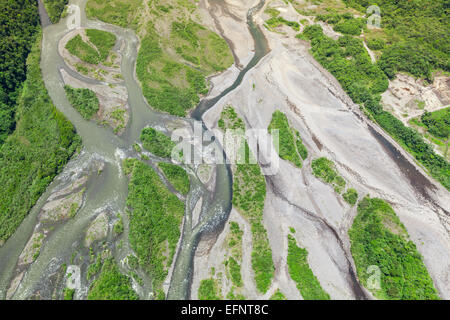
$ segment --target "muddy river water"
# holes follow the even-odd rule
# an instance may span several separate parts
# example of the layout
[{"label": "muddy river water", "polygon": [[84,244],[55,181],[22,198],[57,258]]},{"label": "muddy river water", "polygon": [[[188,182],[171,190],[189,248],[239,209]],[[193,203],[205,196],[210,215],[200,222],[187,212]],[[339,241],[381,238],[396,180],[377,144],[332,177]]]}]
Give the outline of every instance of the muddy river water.
[{"label": "muddy river water", "polygon": [[[0,298],[4,298],[14,274],[18,258],[38,222],[37,215],[48,197],[55,191],[60,189],[70,181],[73,172],[85,170],[88,163],[94,159],[105,162],[106,166],[101,175],[89,183],[86,190],[84,204],[73,220],[64,223],[56,228],[45,241],[38,258],[28,269],[12,299],[26,299],[35,291],[46,285],[47,276],[63,263],[68,261],[75,249],[76,244],[82,242],[86,229],[94,216],[106,208],[113,212],[124,212],[126,205],[128,179],[121,171],[121,161],[128,156],[133,156],[133,143],[137,141],[143,128],[147,126],[162,127],[171,122],[182,120],[191,125],[198,119],[221,98],[240,84],[246,72],[252,68],[268,51],[267,43],[261,31],[253,22],[252,15],[263,6],[264,0],[248,12],[248,27],[255,41],[255,55],[248,65],[242,70],[234,83],[217,97],[207,98],[201,102],[188,118],[182,119],[153,111],[148,105],[144,97],[140,86],[135,77],[135,67],[139,41],[134,32],[98,21],[91,21],[86,18],[85,11],[86,0],[77,0],[70,3],[80,8],[80,27],[101,29],[114,33],[118,39],[122,54],[121,70],[123,78],[123,84],[128,90],[128,101],[130,108],[130,121],[124,134],[118,138],[110,129],[103,127],[92,121],[85,121],[67,100],[60,71],[64,69],[72,76],[88,84],[99,84],[99,81],[84,77],[70,69],[58,52],[58,41],[70,31],[66,19],[62,19],[58,24],[49,24],[44,9],[40,8],[43,31],[41,66],[44,82],[54,103],[74,125],[83,142],[83,151],[70,161],[64,170],[53,182],[12,237],[0,249]],[[232,177],[230,167],[224,164],[218,164],[215,170],[216,175],[214,192],[211,192],[200,183],[198,179],[191,179],[191,190],[186,198],[186,211],[181,239],[175,261],[168,293],[168,299],[184,299],[189,297],[194,255],[197,244],[202,233],[215,231],[221,228],[228,218],[231,208],[232,186]],[[193,225],[192,212],[199,198],[203,198],[200,223]],[[120,250],[115,250],[114,254],[118,262],[131,252],[127,241]],[[149,298],[151,290],[148,279],[144,279],[144,290],[140,297]],[[87,286],[82,289],[86,294]]]}]

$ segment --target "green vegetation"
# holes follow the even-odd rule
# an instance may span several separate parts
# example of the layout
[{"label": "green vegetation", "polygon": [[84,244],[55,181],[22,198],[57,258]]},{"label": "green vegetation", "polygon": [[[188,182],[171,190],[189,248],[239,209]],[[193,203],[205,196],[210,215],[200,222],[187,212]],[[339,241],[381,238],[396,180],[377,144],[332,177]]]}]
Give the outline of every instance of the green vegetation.
[{"label": "green vegetation", "polygon": [[274,17],[265,21],[265,26],[270,30],[278,27],[281,25],[286,25],[292,28],[293,30],[298,31],[300,30],[300,24],[297,22],[293,21],[289,21],[281,17]]},{"label": "green vegetation", "polygon": [[[233,204],[237,209],[250,224],[252,233],[252,266],[255,276],[255,280],[257,288],[260,292],[265,293],[270,286],[274,273],[274,269],[272,257],[272,252],[269,243],[266,230],[263,225],[263,217],[264,203],[266,195],[266,184],[259,165],[247,163],[250,161],[233,166]],[[230,106],[224,109],[221,115],[221,128],[225,130],[233,128],[245,130],[245,126],[241,119],[239,119],[233,108]],[[246,156],[246,160],[250,159],[253,156],[249,150],[247,142],[245,142]]]},{"label": "green vegetation", "polygon": [[[355,103],[361,104],[374,120],[409,152],[427,169],[429,173],[445,187],[450,190],[450,164],[442,157],[435,153],[432,147],[424,141],[420,134],[414,129],[404,126],[402,122],[383,109],[380,103],[381,95],[387,88],[388,82],[386,77],[378,65],[372,64],[369,56],[362,44],[361,40],[347,36],[341,37],[336,41],[325,36],[320,26],[315,25],[306,27],[304,32],[299,36],[311,40],[313,57],[334,75]],[[411,60],[408,56],[402,60]]]},{"label": "green vegetation", "polygon": [[116,36],[112,33],[101,30],[93,29],[87,29],[86,34],[89,40],[97,49],[100,56],[99,57],[100,61],[105,61],[109,55],[110,52],[113,48],[116,42]]},{"label": "green vegetation", "polygon": [[75,289],[73,289],[65,288],[63,294],[63,299],[66,300],[73,300],[74,292],[75,294]]},{"label": "green vegetation", "polygon": [[379,39],[375,38],[373,39],[368,39],[367,41],[367,45],[369,49],[374,50],[381,50],[385,48],[385,43],[383,39]]},{"label": "green vegetation", "polygon": [[356,203],[358,199],[358,195],[357,191],[353,188],[349,188],[343,195],[343,199],[352,206],[354,206]]},{"label": "green vegetation", "polygon": [[66,49],[73,55],[77,57],[83,61],[87,63],[94,64],[98,64],[100,61],[100,57],[97,51],[91,46],[87,43],[83,41],[82,37],[79,34],[69,40],[66,45]]},{"label": "green vegetation", "polygon": [[221,118],[219,119],[218,124],[219,128],[223,130],[223,131],[230,130],[245,130],[245,125],[242,119],[238,117],[237,113],[235,111],[232,106],[229,105],[225,107],[224,108],[221,114]]},{"label": "green vegetation", "polygon": [[122,216],[119,213],[118,217],[118,221],[114,224],[113,230],[116,235],[121,235],[123,233],[124,229],[124,225]]},{"label": "green vegetation", "polygon": [[348,13],[341,14],[335,13],[330,13],[326,14],[320,14],[316,16],[316,19],[320,21],[326,22],[332,25],[334,30],[343,34],[359,36],[361,33],[362,29],[366,27],[366,23],[367,23],[366,19],[362,18],[354,18],[352,14]]},{"label": "green vegetation", "polygon": [[102,62],[105,62],[115,44],[116,40],[116,36],[113,34],[105,31],[94,29],[86,29],[86,35],[89,40],[92,44],[85,42],[79,34],[69,40],[66,45],[66,49],[73,55],[77,57],[83,61],[90,64],[98,64]]},{"label": "green vegetation", "polygon": [[267,7],[264,11],[264,13],[270,15],[271,18],[274,18],[279,16],[280,12],[276,9],[275,8]]},{"label": "green vegetation", "polygon": [[269,131],[275,130],[279,130],[279,141],[274,140],[274,144],[280,157],[285,160],[289,161],[299,168],[302,168],[302,159],[306,159],[308,154],[305,146],[303,145],[302,140],[298,131],[290,127],[287,117],[285,114],[278,110],[273,113],[271,122],[268,128]]},{"label": "green vegetation", "polygon": [[136,70],[143,89],[143,94],[152,108],[178,116],[183,116],[199,102],[200,96],[207,93],[208,89],[205,77],[214,73],[224,70],[232,65],[233,61],[232,53],[224,39],[192,20],[195,15],[196,6],[194,1],[167,0],[163,2],[156,0],[147,2],[150,10],[144,10],[143,17],[140,17],[137,8],[141,5],[141,1],[136,1],[131,7],[122,0],[113,0],[114,6],[109,4],[108,0],[89,0],[87,7],[88,16],[123,26],[130,26],[136,29],[141,41]]},{"label": "green vegetation", "polygon": [[154,37],[146,36],[142,41],[137,62],[137,74],[143,88],[143,92],[150,105],[156,109],[180,116],[185,116],[186,112],[199,102],[199,98],[198,94],[206,94],[208,90],[204,76],[200,72],[181,63],[173,61],[166,56],[159,44],[159,39],[155,32]]},{"label": "green vegetation", "polygon": [[[400,299],[404,300],[427,299],[439,299],[438,294],[417,250],[415,244],[408,239],[407,231],[389,204],[380,199],[365,197],[358,205],[358,213],[349,232],[351,243],[351,250],[356,266],[359,279],[378,299]],[[381,270],[380,289],[370,288],[368,282],[371,275],[368,271],[368,267],[375,265]]]},{"label": "green vegetation", "polygon": [[315,176],[320,179],[324,182],[330,184],[334,189],[337,193],[341,194],[346,184],[345,180],[339,175],[337,171],[333,162],[325,157],[321,157],[313,160],[311,164],[312,169]]},{"label": "green vegetation", "polygon": [[[449,72],[450,42],[450,20],[448,12],[448,0],[426,0],[406,1],[384,0],[343,0],[346,4],[364,13],[369,6],[375,4],[382,9],[382,36],[386,38],[388,45],[383,51],[380,61],[380,66],[389,77],[394,77],[397,72],[404,71],[419,77],[430,78],[433,69],[443,69]],[[375,36],[379,37],[375,31]]]},{"label": "green vegetation", "polygon": [[0,2],[0,23],[2,27],[0,30],[0,146],[14,130],[16,125],[16,119],[15,115],[17,107],[17,100],[20,95],[20,91],[27,74],[26,65],[27,57],[32,47],[36,40],[36,35],[39,29],[39,19],[37,7],[37,2],[33,0],[4,0]]},{"label": "green vegetation", "polygon": [[428,132],[438,138],[442,138],[443,139],[448,140],[450,132],[450,107],[432,112],[425,112],[421,117],[421,121],[427,128]]},{"label": "green vegetation", "polygon": [[287,300],[283,293],[278,289],[270,298],[270,300]]},{"label": "green vegetation", "polygon": [[150,127],[148,127],[143,129],[140,138],[143,144],[143,147],[154,155],[165,158],[171,158],[171,154],[173,149],[176,145],[169,137],[158,131]]},{"label": "green vegetation", "polygon": [[288,235],[288,253],[287,262],[290,276],[297,284],[298,289],[305,300],[329,300],[330,298],[329,294],[323,290],[318,280],[310,268],[307,259],[308,253],[306,249],[298,247],[295,239],[292,235]]},{"label": "green vegetation", "polygon": [[83,118],[87,120],[91,119],[97,113],[99,109],[99,101],[96,95],[92,90],[88,89],[76,89],[66,85],[64,87],[67,97],[72,106],[81,114]]},{"label": "green vegetation", "polygon": [[51,21],[53,23],[58,23],[69,1],[70,0],[43,0],[44,5]]},{"label": "green vegetation", "polygon": [[185,170],[181,167],[177,165],[161,162],[157,165],[163,172],[165,176],[176,190],[185,195],[189,192],[190,186],[190,182],[189,177]]},{"label": "green vegetation", "polygon": [[129,240],[132,248],[137,255],[139,266],[144,270],[152,277],[153,289],[155,293],[160,292],[162,283],[168,274],[168,270],[172,263],[175,251],[180,235],[180,227],[184,213],[185,205],[173,194],[169,191],[159,178],[156,172],[149,166],[135,159],[129,159],[124,161],[124,170],[125,174],[130,175],[129,188],[129,192],[127,200],[127,206],[131,209],[128,213],[130,218],[129,227]]},{"label": "green vegetation", "polygon": [[286,25],[290,27],[295,31],[299,31],[300,27],[300,23],[293,21],[289,21],[279,16],[280,12],[277,9],[273,8],[268,8],[263,12],[271,16],[269,19],[265,21],[265,26],[270,30],[278,27],[281,25]]},{"label": "green vegetation", "polygon": [[241,288],[243,284],[241,273],[242,252],[242,240],[243,232],[240,228],[237,222],[232,221],[230,224],[230,232],[227,237],[228,247],[230,251],[230,256],[224,263],[227,268],[227,275],[232,279],[233,287],[230,292],[231,295],[234,296],[234,291],[235,287]]},{"label": "green vegetation", "polygon": [[241,287],[243,285],[241,273],[241,267],[239,263],[232,257],[230,257],[226,262],[231,278],[233,285],[237,287]]},{"label": "green vegetation", "polygon": [[[91,279],[91,278],[99,273],[102,267],[103,263],[101,256],[102,255],[98,255],[96,260],[95,262],[90,264],[87,271],[87,280]],[[91,254],[91,261],[92,261],[94,257],[92,252]],[[92,250],[92,246],[88,249]]]},{"label": "green vegetation", "polygon": [[92,19],[97,18],[105,22],[123,27],[130,27],[136,30],[137,19],[142,11],[142,0],[89,0],[86,5],[86,13],[88,17]]},{"label": "green vegetation", "polygon": [[112,258],[108,258],[103,264],[99,277],[91,285],[88,295],[88,300],[138,300],[139,298],[132,288],[131,284],[131,280],[128,276],[121,274],[119,269]]},{"label": "green vegetation", "polygon": [[222,299],[217,281],[211,278],[212,279],[205,279],[200,282],[200,285],[198,291],[198,299],[201,300],[220,300]]},{"label": "green vegetation", "polygon": [[70,158],[81,144],[80,138],[76,135],[74,127],[53,105],[43,82],[40,67],[40,46],[41,34],[39,33],[35,43],[27,60],[27,77],[17,101],[17,127],[0,148],[0,242],[6,240],[16,229],[52,180],[59,173]]}]

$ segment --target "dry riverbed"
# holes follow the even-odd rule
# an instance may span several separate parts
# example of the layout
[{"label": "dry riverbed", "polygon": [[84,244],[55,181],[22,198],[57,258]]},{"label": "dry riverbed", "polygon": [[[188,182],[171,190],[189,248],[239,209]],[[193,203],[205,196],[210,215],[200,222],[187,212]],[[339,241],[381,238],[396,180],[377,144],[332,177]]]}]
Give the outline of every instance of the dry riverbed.
[{"label": "dry riverbed", "polygon": [[[350,186],[357,190],[360,198],[366,195],[382,198],[390,203],[407,229],[411,239],[416,245],[442,298],[450,299],[450,242],[449,231],[450,193],[426,175],[396,143],[362,115],[358,107],[354,105],[333,77],[310,56],[308,44],[294,37],[292,33],[277,33],[263,29],[272,51],[248,73],[239,87],[223,98],[203,116],[208,129],[216,128],[223,106],[232,105],[249,128],[267,129],[275,109],[287,114],[291,126],[298,130],[310,154],[300,170],[290,163],[280,159],[278,172],[274,175],[266,175],[268,189],[264,212],[264,224],[267,229],[276,269],[272,287],[265,296],[258,293],[246,283],[245,294],[248,298],[266,298],[278,288],[290,299],[299,299],[300,295],[288,273],[286,264],[287,250],[287,235],[291,226],[297,230],[295,236],[300,246],[309,250],[308,263],[324,289],[334,299],[372,298],[368,291],[359,287],[350,269],[355,273],[354,263],[350,253],[350,243],[347,233],[356,214],[356,208],[351,207],[329,186],[318,180],[312,173],[310,163],[312,159],[324,156],[334,161],[339,172]],[[209,277],[210,268],[219,268],[224,256],[223,242],[229,229],[225,228],[223,233],[214,238],[204,237],[195,258],[192,298],[197,297],[197,289],[201,280]],[[413,172],[407,167],[374,136],[375,131],[393,144],[399,154],[414,168]],[[250,263],[242,263],[244,283],[253,281]],[[243,245],[243,256],[251,255],[251,240]],[[262,11],[255,19],[261,27],[264,20]],[[237,221],[241,219],[233,209],[230,219]]]}]

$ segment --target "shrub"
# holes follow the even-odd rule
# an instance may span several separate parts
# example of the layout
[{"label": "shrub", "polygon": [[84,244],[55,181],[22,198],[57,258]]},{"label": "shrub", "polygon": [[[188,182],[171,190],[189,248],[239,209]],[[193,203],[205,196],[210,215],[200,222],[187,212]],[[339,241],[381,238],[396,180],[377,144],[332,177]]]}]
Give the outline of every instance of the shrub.
[{"label": "shrub", "polygon": [[87,29],[86,34],[90,42],[95,45],[98,50],[100,54],[100,61],[102,62],[106,60],[110,52],[114,46],[116,42],[116,36],[112,33],[101,30],[93,29]]},{"label": "shrub", "polygon": [[289,161],[299,168],[303,167],[301,157],[307,158],[307,151],[303,144],[299,133],[294,129],[289,126],[288,120],[285,114],[278,110],[273,113],[271,122],[268,128],[269,132],[273,130],[279,130],[279,141],[274,141],[274,145],[277,147],[278,145],[277,151],[280,157],[285,160]]},{"label": "shrub", "polygon": [[132,288],[131,284],[131,280],[128,276],[121,274],[119,269],[112,258],[108,258],[103,264],[99,277],[92,284],[89,290],[88,296],[88,300],[138,300],[139,298]]},{"label": "shrub", "polygon": [[142,142],[145,149],[157,156],[165,158],[170,158],[173,149],[176,145],[169,137],[158,131],[150,127],[148,127],[143,129],[140,138]]},{"label": "shrub", "polygon": [[288,234],[288,251],[287,262],[290,276],[296,283],[298,289],[305,300],[329,300],[330,298],[329,294],[322,289],[320,283],[311,270],[307,261],[308,251],[305,249],[298,247],[295,238]]},{"label": "shrub", "polygon": [[185,195],[189,192],[190,186],[190,182],[189,177],[185,170],[181,167],[177,165],[161,162],[157,165],[163,172],[165,176],[176,190]]},{"label": "shrub", "polygon": [[349,188],[343,195],[343,199],[348,203],[353,206],[355,205],[358,199],[358,194],[356,190],[352,188]]},{"label": "shrub", "polygon": [[64,88],[66,92],[68,100],[75,109],[81,114],[83,118],[89,120],[98,112],[99,108],[99,101],[96,95],[92,90],[88,89],[76,89],[69,86],[65,84]]},{"label": "shrub", "polygon": [[324,182],[332,185],[334,189],[337,193],[341,193],[344,188],[346,184],[345,180],[340,176],[336,170],[333,162],[325,157],[321,157],[313,160],[311,164],[312,169],[315,176],[320,179]]},{"label": "shrub", "polygon": [[215,280],[213,279],[205,279],[200,282],[200,285],[198,291],[198,299],[201,300],[219,300],[222,298],[221,297],[218,286]]},{"label": "shrub", "polygon": [[43,2],[45,6],[47,12],[52,23],[58,23],[60,19],[62,16],[64,10],[69,1],[67,0],[44,0]]},{"label": "shrub", "polygon": [[[358,205],[358,213],[349,232],[351,243],[351,250],[355,263],[360,281],[379,299],[396,299],[405,300],[440,299],[423,262],[422,258],[413,242],[409,241],[406,230],[389,204],[380,199],[365,197]],[[380,289],[368,287],[368,283],[371,273],[367,273],[369,266],[376,266],[381,270]]]},{"label": "shrub", "polygon": [[87,43],[83,41],[79,34],[69,40],[66,45],[66,49],[73,55],[77,57],[81,60],[87,63],[94,64],[98,64],[100,61],[100,57],[96,50]]},{"label": "shrub", "polygon": [[129,239],[131,246],[138,258],[139,266],[151,276],[154,293],[158,293],[172,263],[178,241],[181,233],[180,228],[185,209],[184,203],[177,198],[174,194],[170,192],[160,179],[157,173],[149,166],[135,159],[128,159],[124,161],[124,172],[130,176],[127,201],[129,220]]}]

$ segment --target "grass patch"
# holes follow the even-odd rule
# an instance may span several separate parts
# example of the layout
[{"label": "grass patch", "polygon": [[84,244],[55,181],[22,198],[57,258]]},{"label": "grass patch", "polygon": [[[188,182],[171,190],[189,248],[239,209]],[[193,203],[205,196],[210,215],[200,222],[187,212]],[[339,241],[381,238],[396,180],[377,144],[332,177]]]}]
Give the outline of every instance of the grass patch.
[{"label": "grass patch", "polygon": [[97,51],[91,46],[87,43],[83,41],[82,37],[79,34],[69,40],[66,45],[66,49],[73,55],[77,57],[81,60],[87,63],[92,64],[98,64],[100,61],[100,57]]},{"label": "grass patch", "polygon": [[305,300],[329,300],[330,298],[329,294],[323,290],[318,280],[310,268],[307,259],[308,253],[306,249],[298,247],[295,238],[288,234],[288,253],[287,262],[290,276],[297,284],[298,289]]},{"label": "grass patch", "polygon": [[122,216],[119,213],[118,215],[118,219],[116,223],[114,225],[113,230],[116,235],[121,235],[123,233],[124,229],[124,225]]},{"label": "grass patch", "polygon": [[200,285],[198,291],[198,299],[201,300],[221,300],[222,298],[220,293],[220,289],[218,284],[217,281],[211,278],[212,279],[205,279],[200,282]]},{"label": "grass patch", "polygon": [[93,29],[87,29],[86,34],[90,42],[95,45],[100,55],[99,59],[103,62],[106,60],[110,52],[114,46],[116,42],[116,36],[112,33],[101,30]]},{"label": "grass patch", "polygon": [[193,1],[186,1],[170,0],[164,1],[164,5],[158,1],[148,1],[149,11],[142,10],[142,17],[135,8],[143,4],[139,0],[133,5],[129,5],[122,0],[113,0],[113,5],[109,5],[109,0],[89,0],[87,7],[88,16],[97,18],[110,23],[134,27],[141,40],[141,46],[138,54],[136,70],[143,89],[143,94],[152,108],[178,116],[183,116],[199,102],[201,96],[209,92],[205,77],[226,69],[234,63],[232,53],[225,40],[215,33],[207,29],[193,20],[196,15],[197,7]]},{"label": "grass patch", "polygon": [[103,263],[99,277],[93,282],[89,290],[88,296],[88,300],[138,300],[139,298],[132,288],[131,283],[131,279],[127,276],[122,274],[112,258],[109,258]]},{"label": "grass patch", "polygon": [[436,137],[440,139],[448,140],[450,132],[450,107],[449,107],[433,112],[425,112],[421,117],[421,121],[426,127],[429,133]]},{"label": "grass patch", "polygon": [[313,160],[311,164],[312,169],[315,176],[320,179],[324,182],[330,184],[334,189],[337,193],[341,194],[346,184],[345,180],[339,175],[337,171],[333,162],[325,157],[321,157]]},{"label": "grass patch", "polygon": [[180,230],[182,219],[184,215],[185,205],[173,194],[169,191],[159,178],[156,172],[149,166],[135,159],[129,159],[124,161],[124,172],[130,176],[129,187],[129,192],[127,200],[127,205],[130,209],[128,213],[130,218],[129,229],[129,240],[132,248],[137,256],[140,267],[144,270],[152,277],[153,289],[155,293],[160,292],[162,283],[168,274],[168,270],[172,263],[176,247],[181,233]]},{"label": "grass patch", "polygon": [[218,124],[219,128],[223,130],[223,131],[228,130],[239,130],[237,129],[245,130],[245,125],[243,121],[237,114],[233,108],[232,106],[228,105],[223,110],[221,114],[221,118],[219,119]]},{"label": "grass patch", "polygon": [[176,190],[185,195],[189,192],[190,186],[190,182],[189,177],[185,170],[181,167],[177,165],[166,163],[161,162],[157,165],[163,172],[165,176]]},{"label": "grass patch", "polygon": [[294,21],[289,21],[281,17],[277,16],[276,17],[272,17],[269,19],[265,21],[265,26],[270,30],[271,30],[278,27],[282,25],[285,25],[290,27],[295,31],[299,31],[300,29],[300,25],[298,22]]},{"label": "grass patch", "polygon": [[74,295],[75,293],[75,289],[73,289],[65,288],[63,294],[63,299],[66,300],[73,300]]},{"label": "grass patch", "polygon": [[358,199],[358,195],[357,191],[353,188],[349,188],[343,195],[343,199],[352,206],[354,206],[356,203]]},{"label": "grass patch", "polygon": [[89,0],[86,5],[86,13],[89,19],[93,19],[97,18],[105,22],[126,28],[127,27],[136,29],[137,24],[136,20],[142,11],[143,0]]},{"label": "grass patch", "polygon": [[237,287],[242,287],[243,283],[241,273],[241,267],[239,263],[232,257],[231,257],[225,262],[227,267],[233,284]]},{"label": "grass patch", "polygon": [[287,117],[285,114],[278,110],[273,113],[271,122],[268,128],[269,131],[275,130],[279,130],[279,141],[274,140],[274,144],[280,157],[285,160],[289,161],[299,168],[302,168],[302,158],[306,159],[308,154],[306,149],[302,142],[300,135],[298,131],[290,127]]},{"label": "grass patch", "polygon": [[170,158],[173,149],[176,145],[169,137],[158,131],[150,127],[148,127],[143,129],[140,138],[143,144],[143,147],[150,152],[155,155],[164,158]]},{"label": "grass patch", "polygon": [[[365,197],[358,205],[358,213],[349,232],[351,243],[351,250],[356,266],[359,279],[363,285],[369,289],[377,298],[382,299],[418,300],[440,299],[415,244],[409,240],[406,230],[389,204],[380,199]],[[367,272],[369,266],[373,265],[377,266],[381,270],[380,289],[375,289],[368,287],[368,281],[371,274]]]},{"label": "grass patch", "polygon": [[68,99],[71,105],[81,114],[83,118],[87,120],[91,119],[97,113],[99,109],[99,101],[96,95],[92,90],[88,89],[76,89],[69,86],[65,84],[64,88]]},{"label": "grass patch", "polygon": [[287,300],[284,294],[278,289],[270,298],[270,300]]},{"label": "grass patch", "polygon": [[77,57],[83,61],[87,63],[96,65],[102,62],[105,62],[109,55],[116,42],[116,36],[112,33],[100,30],[94,29],[86,29],[86,35],[89,40],[95,47],[90,44],[86,42],[82,39],[81,35],[77,35],[68,41],[66,45],[66,49],[73,55]]}]

